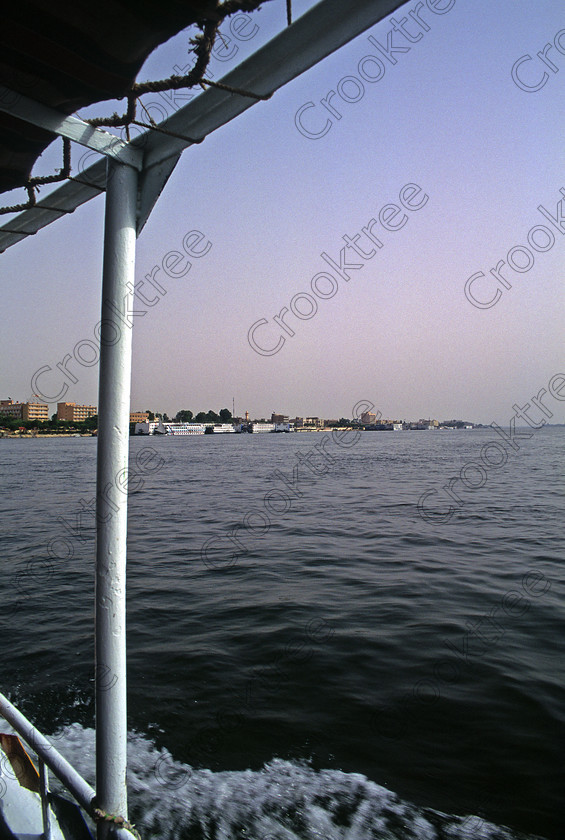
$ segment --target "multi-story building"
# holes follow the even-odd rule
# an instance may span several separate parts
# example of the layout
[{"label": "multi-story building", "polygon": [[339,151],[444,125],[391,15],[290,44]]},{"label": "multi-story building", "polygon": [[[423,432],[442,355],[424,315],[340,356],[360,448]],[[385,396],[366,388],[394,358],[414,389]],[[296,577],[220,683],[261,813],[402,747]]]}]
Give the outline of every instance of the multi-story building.
[{"label": "multi-story building", "polygon": [[22,405],[22,419],[25,421],[49,421],[48,409],[48,405],[41,403],[33,403],[27,402]]},{"label": "multi-story building", "polygon": [[57,403],[57,420],[62,421],[79,422],[83,422],[87,419],[97,414],[97,408],[94,406],[85,406],[77,405],[74,403]]},{"label": "multi-story building", "polygon": [[0,401],[0,416],[7,417],[29,421],[47,421],[49,418],[47,404],[26,402],[27,403],[15,403],[10,399]]},{"label": "multi-story building", "polygon": [[10,417],[18,419],[22,419],[22,403],[14,403],[11,398],[4,400],[0,400],[0,416],[5,417]]},{"label": "multi-story building", "polygon": [[419,429],[434,430],[439,429],[439,423],[437,420],[423,419],[419,419],[417,426]]},{"label": "multi-story building", "polygon": [[368,425],[372,425],[376,423],[376,414],[371,412],[366,412],[361,414],[361,418],[360,419],[362,424]]},{"label": "multi-story building", "polygon": [[130,423],[147,423],[149,416],[147,412],[130,412]]},{"label": "multi-story building", "polygon": [[289,421],[289,416],[280,414],[273,413],[271,416],[271,423],[276,424],[289,424],[290,420]]}]

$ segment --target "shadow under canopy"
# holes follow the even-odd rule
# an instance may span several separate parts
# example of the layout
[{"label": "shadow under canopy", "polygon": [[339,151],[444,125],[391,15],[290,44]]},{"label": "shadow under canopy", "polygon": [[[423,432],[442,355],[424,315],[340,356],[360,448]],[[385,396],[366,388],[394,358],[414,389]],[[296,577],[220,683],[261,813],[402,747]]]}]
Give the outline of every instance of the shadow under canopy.
[{"label": "shadow under canopy", "polygon": [[[144,62],[154,49],[183,29],[193,24],[200,26],[220,23],[227,13],[253,10],[262,0],[237,0],[222,4],[217,0],[142,0],[98,0],[97,4],[84,0],[59,0],[51,4],[43,0],[19,0],[4,6],[0,31],[0,83],[13,92],[13,99],[20,95],[50,107],[67,116],[79,109],[101,101],[119,99],[126,96]],[[53,133],[0,111],[0,193],[25,186],[37,159],[54,138]]]}]

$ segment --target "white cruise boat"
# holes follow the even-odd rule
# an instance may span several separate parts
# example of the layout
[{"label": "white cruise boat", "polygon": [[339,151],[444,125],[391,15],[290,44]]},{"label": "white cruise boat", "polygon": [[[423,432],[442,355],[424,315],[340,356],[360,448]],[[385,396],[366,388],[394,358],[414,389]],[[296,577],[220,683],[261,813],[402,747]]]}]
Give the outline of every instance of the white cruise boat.
[{"label": "white cruise boat", "polygon": [[215,424],[212,426],[206,426],[206,433],[221,434],[228,434],[235,433],[235,427],[230,423],[224,423],[222,424]]},{"label": "white cruise boat", "polygon": [[275,432],[275,424],[266,422],[254,422],[250,424],[249,431],[252,433],[260,433]]},{"label": "white cruise boat", "polygon": [[165,433],[169,435],[203,435],[205,432],[205,427],[203,424],[185,423],[174,423],[168,422],[163,424],[166,431]]}]

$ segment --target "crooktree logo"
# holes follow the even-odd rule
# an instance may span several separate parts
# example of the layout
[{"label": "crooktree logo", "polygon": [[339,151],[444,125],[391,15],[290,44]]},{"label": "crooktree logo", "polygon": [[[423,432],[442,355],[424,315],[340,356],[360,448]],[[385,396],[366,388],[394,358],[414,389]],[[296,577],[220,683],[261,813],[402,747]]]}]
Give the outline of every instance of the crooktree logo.
[{"label": "crooktree logo", "polygon": [[[534,433],[523,430],[518,432],[516,428],[516,419],[523,420],[530,429],[540,430],[553,415],[544,398],[547,394],[559,401],[565,401],[565,374],[559,373],[549,379],[547,389],[543,388],[524,405],[513,404],[514,415],[510,418],[507,433],[494,421],[489,425],[501,439],[490,441],[482,445],[479,457],[465,463],[457,475],[451,476],[448,482],[441,488],[445,495],[442,500],[437,489],[429,489],[420,496],[418,503],[418,512],[422,519],[431,524],[443,524],[449,522],[453,516],[465,503],[465,493],[478,491],[486,485],[491,470],[496,470],[505,466],[508,460],[508,454],[520,451],[518,440],[530,439]],[[439,501],[439,510],[433,506]]]},{"label": "crooktree logo", "polygon": [[271,356],[280,351],[289,337],[295,337],[294,327],[301,321],[311,320],[318,311],[318,300],[329,300],[337,294],[340,281],[349,282],[352,271],[358,271],[384,247],[384,241],[379,237],[384,234],[398,232],[408,223],[409,215],[403,211],[416,212],[427,204],[429,197],[416,183],[406,183],[399,192],[399,203],[386,203],[377,214],[377,219],[372,218],[354,235],[345,234],[341,237],[345,243],[336,259],[323,250],[320,255],[325,264],[324,270],[315,274],[310,281],[311,293],[303,291],[293,295],[288,307],[284,306],[277,315],[273,315],[270,326],[268,319],[262,318],[253,323],[248,331],[248,344],[258,355]]},{"label": "crooktree logo", "polygon": [[356,73],[350,73],[342,77],[335,86],[335,90],[331,88],[317,104],[309,100],[296,111],[294,122],[298,131],[306,138],[316,140],[325,136],[336,122],[342,119],[344,107],[358,102],[365,96],[365,86],[379,82],[385,77],[387,69],[399,63],[397,57],[410,52],[414,44],[422,40],[425,34],[430,31],[434,16],[445,15],[455,6],[455,0],[426,0],[426,4],[419,2],[405,16],[398,19],[390,17],[391,27],[383,40],[369,34],[367,38],[371,48],[371,52],[361,57],[357,62]]},{"label": "crooktree logo", "polygon": [[[559,63],[563,64],[563,56],[565,56],[565,29],[561,29],[555,35],[552,42],[547,42],[542,49],[536,53],[535,57],[528,53],[520,57],[513,65],[511,71],[511,76],[514,83],[520,90],[530,93],[539,91],[546,85],[550,78],[547,70],[554,74],[558,73],[560,69]],[[559,61],[557,65],[554,60]]]},{"label": "crooktree logo", "polygon": [[[187,275],[193,264],[189,258],[200,259],[208,254],[213,245],[199,230],[190,230],[182,239],[182,250],[169,250],[144,278],[139,280],[134,284],[126,283],[128,290],[120,305],[105,299],[103,303],[103,318],[94,326],[92,338],[85,338],[75,344],[72,353],[67,353],[55,366],[45,365],[38,369],[31,378],[32,392],[48,403],[62,401],[69,389],[69,383],[78,384],[78,367],[92,367],[98,364],[100,356],[100,346],[113,346],[121,340],[123,328],[133,328],[133,318],[145,316],[167,293],[164,274],[167,278],[180,279]],[[148,308],[134,308],[134,297]],[[55,374],[55,383],[49,378],[49,374]],[[46,394],[47,388],[52,393]]]},{"label": "crooktree logo", "polygon": [[[510,280],[512,271],[518,274],[528,273],[533,267],[536,259],[533,253],[544,253],[552,249],[556,240],[555,229],[561,236],[565,236],[565,212],[564,199],[560,198],[556,205],[555,215],[540,204],[537,209],[551,227],[543,224],[536,224],[531,227],[525,237],[528,244],[518,244],[509,249],[506,256],[506,261],[501,258],[489,272],[495,283],[482,271],[477,271],[466,280],[464,292],[467,299],[475,308],[488,309],[496,305],[503,295],[500,286],[508,290],[512,288]],[[565,198],[565,189],[561,186],[560,192]]]},{"label": "crooktree logo", "polygon": [[[201,557],[206,567],[211,570],[224,570],[234,566],[240,556],[249,553],[249,548],[244,541],[265,537],[271,528],[273,517],[284,515],[290,511],[294,502],[304,494],[298,485],[306,473],[311,484],[312,477],[319,478],[327,474],[330,468],[336,461],[333,452],[343,449],[350,449],[357,444],[361,436],[360,429],[333,429],[331,433],[323,435],[319,441],[306,452],[299,451],[295,453],[296,461],[289,476],[285,476],[280,470],[275,470],[266,478],[279,485],[269,489],[264,495],[263,500],[264,510],[258,507],[250,508],[243,517],[241,522],[233,527],[225,534],[210,537],[204,543],[201,549]],[[353,418],[356,422],[366,412],[371,411],[374,407],[373,402],[361,400],[353,408]],[[381,412],[377,412],[377,418],[381,418]],[[339,450],[333,450],[333,445],[337,446]]]}]

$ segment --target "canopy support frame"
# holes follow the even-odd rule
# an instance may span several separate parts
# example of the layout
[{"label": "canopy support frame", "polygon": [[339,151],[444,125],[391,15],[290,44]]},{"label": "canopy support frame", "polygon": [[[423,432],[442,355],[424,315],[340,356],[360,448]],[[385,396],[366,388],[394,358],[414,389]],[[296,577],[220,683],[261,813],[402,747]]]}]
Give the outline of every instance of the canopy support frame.
[{"label": "canopy support frame", "polygon": [[65,115],[55,109],[33,100],[0,85],[0,110],[23,121],[75,142],[96,152],[129,164],[141,170],[143,163],[143,151],[127,143],[111,133],[98,128],[79,118]]}]

